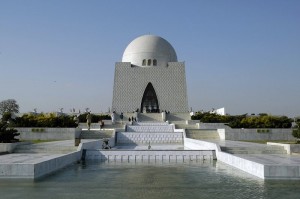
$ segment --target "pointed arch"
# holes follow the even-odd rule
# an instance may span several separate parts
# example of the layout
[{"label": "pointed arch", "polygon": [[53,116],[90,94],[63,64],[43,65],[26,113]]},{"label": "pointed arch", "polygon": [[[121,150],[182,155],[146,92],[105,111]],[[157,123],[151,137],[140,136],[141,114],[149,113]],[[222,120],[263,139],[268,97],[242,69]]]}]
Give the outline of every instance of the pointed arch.
[{"label": "pointed arch", "polygon": [[141,104],[141,112],[160,112],[159,109],[159,105],[156,93],[153,86],[151,82],[149,82],[144,92]]}]

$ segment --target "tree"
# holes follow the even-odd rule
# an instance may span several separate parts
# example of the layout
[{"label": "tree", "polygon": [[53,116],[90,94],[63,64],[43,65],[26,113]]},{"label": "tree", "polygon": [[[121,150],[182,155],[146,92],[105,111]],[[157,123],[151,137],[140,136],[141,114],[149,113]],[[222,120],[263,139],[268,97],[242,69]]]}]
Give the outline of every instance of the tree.
[{"label": "tree", "polygon": [[18,113],[19,111],[19,106],[16,101],[17,100],[11,99],[6,99],[8,100],[1,101],[0,104],[0,115],[4,115],[4,113]]},{"label": "tree", "polygon": [[300,143],[300,120],[299,120],[296,122],[297,126],[296,124],[295,129],[294,128],[292,134],[296,139],[297,137],[297,143]]},{"label": "tree", "polygon": [[0,143],[8,143],[20,141],[14,137],[17,136],[21,135],[19,134],[21,133],[17,133],[17,130],[12,128],[8,128],[8,122],[2,119],[1,118],[0,125]]}]

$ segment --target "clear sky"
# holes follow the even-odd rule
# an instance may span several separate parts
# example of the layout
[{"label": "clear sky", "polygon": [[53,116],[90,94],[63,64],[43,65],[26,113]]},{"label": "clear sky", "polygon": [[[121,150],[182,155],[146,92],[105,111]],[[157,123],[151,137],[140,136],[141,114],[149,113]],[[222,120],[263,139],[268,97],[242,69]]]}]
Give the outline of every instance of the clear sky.
[{"label": "clear sky", "polygon": [[21,112],[33,111],[34,107],[39,112],[57,111],[62,107],[66,113],[72,108],[84,110],[87,106],[93,112],[106,112],[112,103],[114,68],[115,62],[121,61],[123,52],[128,44],[137,37],[148,33],[160,36],[169,41],[176,50],[179,61],[185,61],[186,65],[187,84],[189,105],[194,111],[225,107],[228,114],[261,113],[293,116],[300,115],[300,0],[294,0],[184,0],[81,0],[0,0],[0,100],[15,99],[19,103]]}]

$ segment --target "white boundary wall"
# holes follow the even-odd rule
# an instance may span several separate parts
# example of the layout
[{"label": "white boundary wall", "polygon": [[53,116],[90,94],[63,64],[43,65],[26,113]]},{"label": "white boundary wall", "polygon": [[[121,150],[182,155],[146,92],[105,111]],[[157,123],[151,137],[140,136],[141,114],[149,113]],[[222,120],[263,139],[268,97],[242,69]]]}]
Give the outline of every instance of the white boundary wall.
[{"label": "white boundary wall", "polygon": [[270,145],[283,146],[284,148],[287,152],[287,154],[298,153],[300,153],[300,145],[298,144],[287,144],[277,143],[271,142],[267,142],[268,145]]},{"label": "white boundary wall", "polygon": [[45,128],[39,127],[25,128],[21,128],[17,127],[19,128],[14,128],[21,134],[15,138],[17,138],[21,140],[65,140],[79,138],[80,132],[81,134],[81,128]]}]

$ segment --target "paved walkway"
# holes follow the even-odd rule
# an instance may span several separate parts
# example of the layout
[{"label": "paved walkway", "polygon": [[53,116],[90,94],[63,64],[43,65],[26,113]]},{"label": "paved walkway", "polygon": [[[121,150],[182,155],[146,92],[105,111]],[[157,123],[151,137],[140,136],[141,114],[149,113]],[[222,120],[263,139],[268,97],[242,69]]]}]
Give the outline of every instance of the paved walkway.
[{"label": "paved walkway", "polygon": [[234,155],[248,160],[249,160],[266,165],[284,165],[299,166],[300,164],[300,156],[299,154],[295,155],[296,154],[291,155],[285,154],[250,154],[244,155],[236,154]]},{"label": "paved walkway", "polygon": [[[41,152],[43,153],[14,153],[2,155],[0,155],[0,164],[10,164],[19,163],[17,164],[26,163],[36,163],[52,159],[58,157],[64,156],[64,154],[56,153],[47,153]],[[74,147],[74,150],[74,152],[77,151],[77,147],[75,147],[74,146],[74,140],[66,140],[62,141],[58,141],[46,142],[35,144],[32,145],[38,146],[42,146],[46,148],[58,148],[58,149],[62,147]]]},{"label": "paved walkway", "polygon": [[[300,164],[300,154],[249,154],[232,154],[235,156],[243,158],[249,160],[266,165],[276,165],[295,166],[299,166]],[[250,150],[259,150],[263,148],[267,148],[270,147],[270,148],[274,145],[261,144],[257,143],[245,142],[238,141],[222,140],[209,140],[209,142],[219,144],[220,147],[231,147],[233,148],[237,147],[246,148]]]}]

